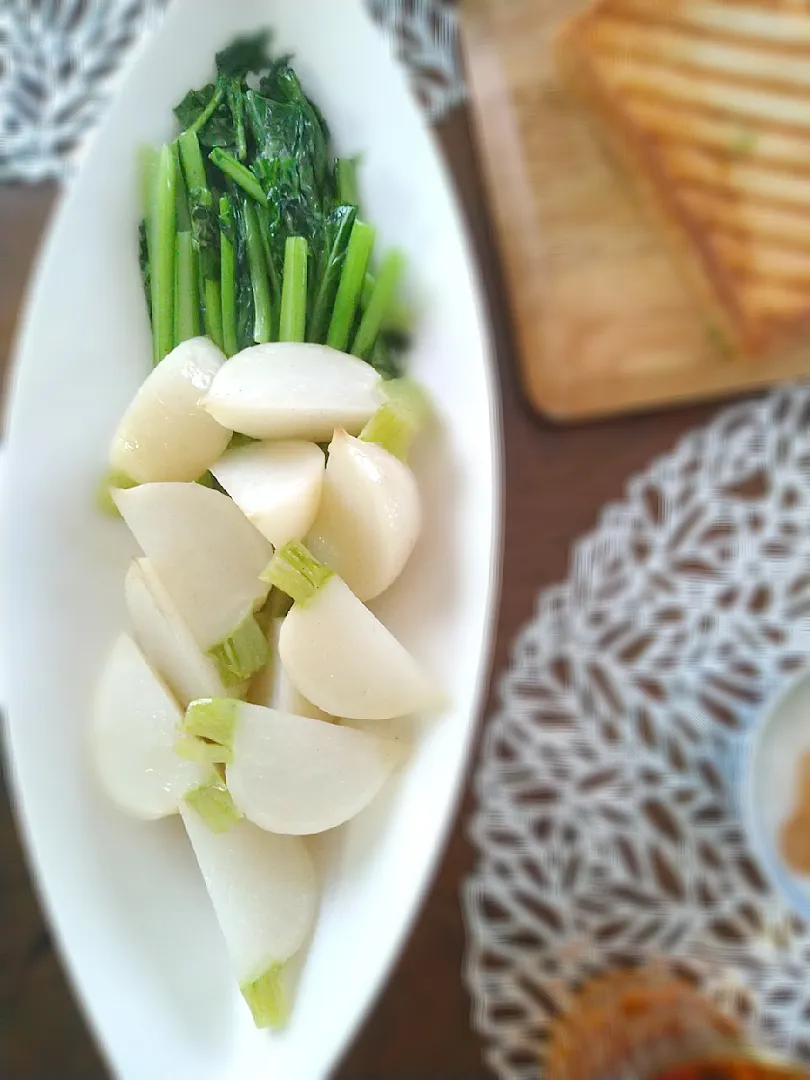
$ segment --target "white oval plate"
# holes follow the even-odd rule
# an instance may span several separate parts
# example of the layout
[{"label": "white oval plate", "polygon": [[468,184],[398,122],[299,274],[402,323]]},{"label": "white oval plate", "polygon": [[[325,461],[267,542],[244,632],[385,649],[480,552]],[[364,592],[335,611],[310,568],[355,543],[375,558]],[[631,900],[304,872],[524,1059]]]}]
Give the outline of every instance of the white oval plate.
[{"label": "white oval plate", "polygon": [[[19,819],[38,886],[70,974],[113,1072],[123,1080],[313,1080],[327,1076],[383,983],[426,889],[456,805],[485,677],[496,587],[499,528],[499,431],[497,399],[480,299],[457,208],[431,139],[388,51],[357,0],[238,0],[175,0],[158,35],[137,58],[60,210],[40,262],[21,337],[11,401],[2,512],[2,655],[6,673],[9,754]],[[423,312],[411,370],[430,390],[442,413],[442,436],[422,449],[418,466],[426,495],[426,531],[406,576],[378,609],[442,681],[453,706],[441,721],[420,725],[412,762],[371,809],[321,847],[326,886],[318,926],[301,978],[292,1022],[281,1036],[256,1032],[231,980],[223,946],[188,846],[176,821],[146,827],[120,817],[100,796],[87,769],[82,733],[88,703],[104,652],[124,623],[123,578],[132,547],[121,524],[102,519],[93,502],[114,424],[150,365],[149,339],[137,262],[138,194],[135,155],[139,143],[167,139],[172,131],[171,105],[210,75],[213,54],[235,35],[267,25],[276,28],[278,50],[291,50],[307,87],[323,109],[342,152],[362,151],[364,202],[383,244],[405,248]]]}]

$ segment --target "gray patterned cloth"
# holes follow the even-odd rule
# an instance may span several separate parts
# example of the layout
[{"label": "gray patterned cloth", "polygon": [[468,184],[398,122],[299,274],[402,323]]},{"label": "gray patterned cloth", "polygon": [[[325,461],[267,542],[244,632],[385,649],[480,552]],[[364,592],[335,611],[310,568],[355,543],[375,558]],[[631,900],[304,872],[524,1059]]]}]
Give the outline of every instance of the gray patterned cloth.
[{"label": "gray patterned cloth", "polygon": [[[0,0],[0,182],[32,182],[65,177],[75,165],[85,140],[107,101],[127,52],[141,36],[156,28],[168,0]],[[414,90],[431,120],[436,120],[465,98],[465,87],[459,55],[455,11],[443,0],[367,0],[370,10],[382,27],[395,38],[398,53],[411,73]]]}]

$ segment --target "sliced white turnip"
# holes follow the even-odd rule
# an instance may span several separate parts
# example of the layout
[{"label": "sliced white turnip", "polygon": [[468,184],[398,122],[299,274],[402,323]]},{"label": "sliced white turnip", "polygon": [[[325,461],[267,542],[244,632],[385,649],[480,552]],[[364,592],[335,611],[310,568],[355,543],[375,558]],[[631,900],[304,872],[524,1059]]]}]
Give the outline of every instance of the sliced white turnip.
[{"label": "sliced white turnip", "polygon": [[302,544],[292,543],[276,553],[265,574],[268,581],[292,597],[295,602],[280,630],[279,655],[289,677],[305,698],[330,715],[359,720],[382,720],[437,706],[441,697],[432,681],[406,649],[349,589],[342,579],[320,564]]},{"label": "sliced white turnip", "polygon": [[278,656],[278,641],[283,618],[276,618],[271,621],[267,636],[271,657],[270,662],[252,680],[245,697],[249,703],[274,709],[280,712],[307,717],[333,723],[338,722],[335,718],[324,712],[305,699],[287,674]]},{"label": "sliced white turnip", "polygon": [[335,571],[362,601],[372,600],[386,590],[399,576],[409,559],[420,533],[422,520],[420,495],[414,475],[406,464],[380,446],[338,431],[331,442],[319,512],[307,539],[307,545],[318,559]]},{"label": "sliced white turnip", "polygon": [[198,337],[181,343],[151,372],[137,393],[116,430],[110,453],[110,465],[113,476],[141,483],[164,481],[195,481],[224,453],[232,432],[223,427],[203,408],[202,403],[225,359],[224,355],[208,338]]},{"label": "sliced white turnip", "polygon": [[273,551],[271,545],[247,519],[231,499],[221,493],[193,483],[147,484],[114,493],[115,503],[201,649],[212,656],[225,684],[234,685],[249,677],[267,661],[267,641],[253,614],[264,601],[269,587],[258,578]]},{"label": "sliced white turnip", "polygon": [[222,835],[213,834],[191,807],[181,807],[181,813],[229,952],[234,973],[258,1027],[278,1027],[285,1021],[288,1011],[282,979],[283,965],[306,944],[314,922],[317,905],[317,882],[312,860],[303,841],[297,837],[272,835],[244,820]]},{"label": "sliced white turnip", "polygon": [[324,473],[325,456],[320,447],[313,443],[292,440],[272,443],[256,443],[228,450],[211,469],[215,477],[257,529],[276,547],[281,547],[289,541],[302,539],[311,527],[319,507]]},{"label": "sliced white turnip", "polygon": [[101,675],[91,716],[90,735],[91,752],[97,773],[109,798],[127,813],[145,820],[160,818],[177,812],[180,802],[186,795],[207,783],[211,772],[210,765],[180,759],[173,749],[183,717],[182,711],[131,638],[123,634],[114,646]]},{"label": "sliced white turnip", "polygon": [[205,400],[205,408],[222,425],[258,439],[302,439],[318,443],[330,439],[336,427],[357,434],[383,403],[382,379],[370,365],[357,358],[322,345],[293,343],[271,343],[250,347],[234,357],[220,369]]},{"label": "sliced white turnip", "polygon": [[192,700],[204,697],[240,696],[243,684],[226,686],[213,659],[203,652],[168,593],[147,559],[136,559],[131,563],[125,579],[125,596],[135,639],[150,663],[165,681],[184,709]]},{"label": "sliced white turnip", "polygon": [[354,817],[375,797],[403,754],[397,742],[379,736],[306,717],[292,715],[227,699],[210,699],[190,704],[183,726],[187,736],[210,740],[222,746],[228,788],[237,808],[262,829],[281,834],[310,835],[331,829]]}]

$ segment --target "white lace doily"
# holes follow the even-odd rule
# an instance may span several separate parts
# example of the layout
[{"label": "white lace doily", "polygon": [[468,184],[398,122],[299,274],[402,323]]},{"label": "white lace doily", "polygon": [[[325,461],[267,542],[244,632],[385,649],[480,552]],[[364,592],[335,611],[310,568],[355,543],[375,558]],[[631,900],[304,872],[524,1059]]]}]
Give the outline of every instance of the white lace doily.
[{"label": "white lace doily", "polygon": [[743,1020],[760,1043],[810,1064],[810,930],[773,890],[748,841],[741,805],[741,761],[764,699],[810,657],[810,387],[793,387],[727,410],[630,483],[624,501],[608,508],[596,532],[576,546],[569,581],[541,596],[535,618],[522,630],[501,687],[500,708],[487,727],[476,777],[477,808],[469,828],[479,862],[463,893],[468,935],[466,977],[490,1065],[501,1080],[536,1080],[550,1019],[569,1002],[571,991],[592,974],[666,956]]},{"label": "white lace doily", "polygon": [[[124,57],[137,39],[156,25],[167,0],[0,0],[0,182],[22,181],[31,182],[64,176],[74,165],[83,142],[99,116]],[[441,0],[367,0],[374,16],[395,39],[396,48],[411,73],[415,91],[432,121],[438,119],[464,98],[465,87],[460,59],[455,11]]]}]

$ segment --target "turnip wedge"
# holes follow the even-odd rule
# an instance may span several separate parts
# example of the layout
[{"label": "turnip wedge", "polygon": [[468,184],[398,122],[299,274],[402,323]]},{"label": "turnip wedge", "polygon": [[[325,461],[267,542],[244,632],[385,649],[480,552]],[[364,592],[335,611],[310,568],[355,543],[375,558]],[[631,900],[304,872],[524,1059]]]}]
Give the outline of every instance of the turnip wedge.
[{"label": "turnip wedge", "polygon": [[183,714],[170,693],[160,680],[130,637],[122,635],[114,645],[101,675],[91,716],[90,739],[92,757],[102,785],[112,801],[130,815],[147,821],[177,813],[181,800],[190,793],[206,785],[211,779],[211,765],[179,758],[173,749]]},{"label": "turnip wedge", "polygon": [[288,675],[305,698],[330,715],[359,720],[385,720],[437,705],[440,698],[434,684],[411,655],[351,591],[341,578],[316,560],[303,544],[292,542],[277,552],[264,574],[265,580],[290,595],[295,602],[279,632],[279,655]]},{"label": "turnip wedge", "polygon": [[203,652],[147,559],[136,559],[131,563],[125,579],[125,598],[136,641],[150,663],[165,681],[183,709],[193,700],[204,697],[239,696],[244,684],[226,686],[213,659]]},{"label": "turnip wedge", "polygon": [[289,1011],[283,980],[283,965],[305,945],[314,923],[317,906],[317,880],[312,860],[303,841],[296,837],[272,835],[245,821],[238,824],[222,835],[213,834],[192,808],[182,806],[181,813],[227,946],[234,972],[258,1028],[279,1027],[285,1022]]},{"label": "turnip wedge", "polygon": [[227,699],[210,699],[190,704],[183,725],[184,734],[221,745],[226,767],[227,786],[235,804],[251,822],[270,832],[295,835],[316,834],[341,825],[359,813],[376,796],[403,754],[395,740],[325,722]]},{"label": "turnip wedge", "polygon": [[304,698],[287,674],[278,656],[278,641],[283,618],[273,618],[270,623],[267,634],[271,657],[269,664],[252,679],[244,699],[252,704],[264,706],[285,713],[339,724],[339,720],[322,711]]},{"label": "turnip wedge", "polygon": [[268,661],[267,640],[253,614],[263,603],[270,588],[258,578],[273,548],[228,496],[195,483],[146,484],[129,490],[114,491],[116,505],[200,647],[214,659],[224,684],[231,687],[250,677]]},{"label": "turnip wedge", "polygon": [[302,539],[311,527],[319,507],[324,474],[325,456],[317,444],[300,441],[281,441],[272,443],[255,443],[231,449],[211,468],[214,476],[253,524],[277,548],[290,541]]},{"label": "turnip wedge", "polygon": [[383,403],[382,379],[370,365],[357,358],[322,345],[286,342],[262,344],[243,350],[220,369],[205,400],[205,408],[222,425],[257,439],[299,439],[320,443],[329,439],[338,427],[357,435]]},{"label": "turnip wedge", "polygon": [[168,481],[195,481],[219,458],[226,448],[232,433],[220,425],[201,405],[217,373],[225,361],[225,355],[207,338],[197,337],[179,344],[150,374],[137,393],[117,428],[110,453],[110,467],[115,487],[133,486],[119,481],[122,477],[138,483]]},{"label": "turnip wedge", "polygon": [[420,533],[422,519],[420,495],[414,475],[405,463],[411,443],[427,412],[424,396],[416,386],[403,381],[387,383],[386,392],[392,396],[365,427],[359,439],[337,430],[331,443],[318,515],[307,539],[307,544],[315,556],[338,574],[361,600],[369,601],[381,594],[398,578],[409,559]]}]

